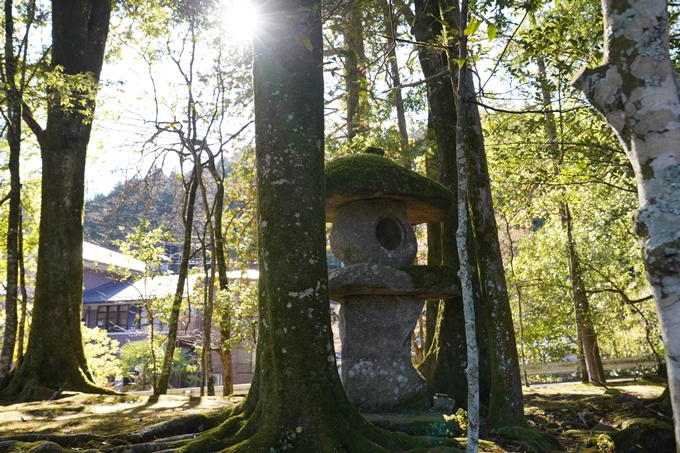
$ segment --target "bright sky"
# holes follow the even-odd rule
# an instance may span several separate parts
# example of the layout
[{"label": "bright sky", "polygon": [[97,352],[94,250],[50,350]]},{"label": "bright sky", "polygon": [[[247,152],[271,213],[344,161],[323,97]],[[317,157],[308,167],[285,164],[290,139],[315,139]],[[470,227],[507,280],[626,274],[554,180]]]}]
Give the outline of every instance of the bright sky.
[{"label": "bright sky", "polygon": [[[152,164],[149,158],[143,160],[139,151],[144,141],[149,139],[155,132],[152,122],[155,116],[154,93],[166,103],[176,102],[177,98],[173,91],[173,83],[177,83],[181,77],[175,64],[169,59],[155,65],[153,73],[155,85],[151,82],[148,66],[141,60],[133,45],[123,44],[121,58],[104,66],[97,110],[97,117],[90,142],[86,172],[86,198],[90,199],[96,195],[109,193],[118,182],[131,178],[142,168],[146,169]],[[226,42],[235,45],[247,45],[252,39],[252,33],[256,23],[256,16],[249,1],[237,0],[222,0],[223,36]],[[176,168],[176,162],[166,161],[164,168]],[[162,113],[164,121],[173,113],[166,108]],[[234,133],[240,126],[238,119],[233,128]]]},{"label": "bright sky", "polygon": [[[86,173],[86,198],[91,199],[96,195],[109,193],[117,183],[132,177],[142,169],[147,170],[152,163],[150,159],[143,159],[139,152],[144,141],[152,137],[155,131],[153,124],[155,113],[154,95],[163,98],[160,105],[168,105],[178,99],[173,87],[181,78],[176,66],[169,58],[154,66],[153,75],[155,86],[151,81],[148,67],[138,55],[137,43],[132,44],[124,43],[122,47],[122,55],[119,60],[105,65],[102,76],[103,85],[100,91],[100,97],[94,131],[90,142],[89,157]],[[248,45],[257,24],[257,16],[249,1],[239,0],[222,0],[222,37],[232,45]],[[478,64],[483,83],[488,76],[492,61],[482,59]],[[411,55],[409,46],[399,46],[399,62],[406,62]],[[167,160],[163,163],[166,170],[177,169],[176,158]],[[242,119],[233,120],[231,132],[235,132],[246,122]],[[161,120],[167,120],[172,117],[173,111],[161,109]],[[492,81],[485,89],[500,92],[497,82]],[[212,49],[205,49],[202,60],[210,61]],[[420,75],[410,75],[414,80],[421,79]],[[426,117],[424,112],[421,119]]]}]

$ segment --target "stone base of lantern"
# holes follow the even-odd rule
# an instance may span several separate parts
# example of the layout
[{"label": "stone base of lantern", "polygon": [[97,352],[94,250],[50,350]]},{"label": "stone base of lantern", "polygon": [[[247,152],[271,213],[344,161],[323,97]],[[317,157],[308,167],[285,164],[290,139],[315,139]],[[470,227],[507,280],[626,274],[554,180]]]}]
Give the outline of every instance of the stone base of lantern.
[{"label": "stone base of lantern", "polygon": [[342,369],[341,376],[346,394],[354,406],[361,412],[390,412],[427,410],[430,405],[425,379],[413,366],[411,360],[411,335],[423,307],[424,301],[423,297],[383,296],[348,296],[341,302],[340,317],[340,336],[342,343]]}]

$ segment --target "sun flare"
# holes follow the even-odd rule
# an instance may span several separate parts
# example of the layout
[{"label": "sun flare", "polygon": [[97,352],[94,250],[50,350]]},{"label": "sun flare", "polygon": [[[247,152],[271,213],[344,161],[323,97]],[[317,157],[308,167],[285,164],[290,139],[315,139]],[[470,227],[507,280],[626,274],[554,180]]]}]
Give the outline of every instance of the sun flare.
[{"label": "sun flare", "polygon": [[250,1],[238,0],[225,0],[223,3],[223,21],[226,34],[232,39],[238,41],[249,41],[258,25],[258,14]]}]

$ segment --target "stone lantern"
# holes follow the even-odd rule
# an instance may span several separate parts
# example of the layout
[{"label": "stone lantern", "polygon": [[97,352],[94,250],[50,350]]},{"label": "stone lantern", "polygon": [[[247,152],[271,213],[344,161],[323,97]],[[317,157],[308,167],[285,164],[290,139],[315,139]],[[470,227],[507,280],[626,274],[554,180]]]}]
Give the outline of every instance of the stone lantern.
[{"label": "stone lantern", "polygon": [[413,366],[411,360],[411,334],[422,311],[425,300],[448,298],[459,294],[459,284],[454,270],[446,266],[413,266],[417,251],[417,242],[412,224],[442,221],[448,213],[453,194],[446,188],[381,156],[370,154],[360,154],[333,160],[326,165],[326,220],[333,223],[330,238],[331,249],[345,266],[329,272],[329,286],[331,298],[341,303],[340,314],[340,335],[343,347],[341,379],[350,401],[362,412],[392,412],[428,409],[429,401],[425,380]]}]

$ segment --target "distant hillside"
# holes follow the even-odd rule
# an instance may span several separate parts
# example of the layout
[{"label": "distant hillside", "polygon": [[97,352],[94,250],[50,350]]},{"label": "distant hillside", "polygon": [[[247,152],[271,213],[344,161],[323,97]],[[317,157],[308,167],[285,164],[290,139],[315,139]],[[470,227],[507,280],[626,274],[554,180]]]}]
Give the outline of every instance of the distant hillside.
[{"label": "distant hillside", "polygon": [[[84,240],[109,248],[114,240],[121,240],[144,218],[148,219],[152,229],[164,224],[171,229],[179,240],[184,230],[182,222],[181,211],[184,193],[180,174],[165,175],[162,171],[158,170],[143,178],[134,178],[128,181],[119,183],[109,194],[96,196],[93,200],[87,201],[85,206],[84,227]],[[121,230],[121,226],[126,228]]]}]

